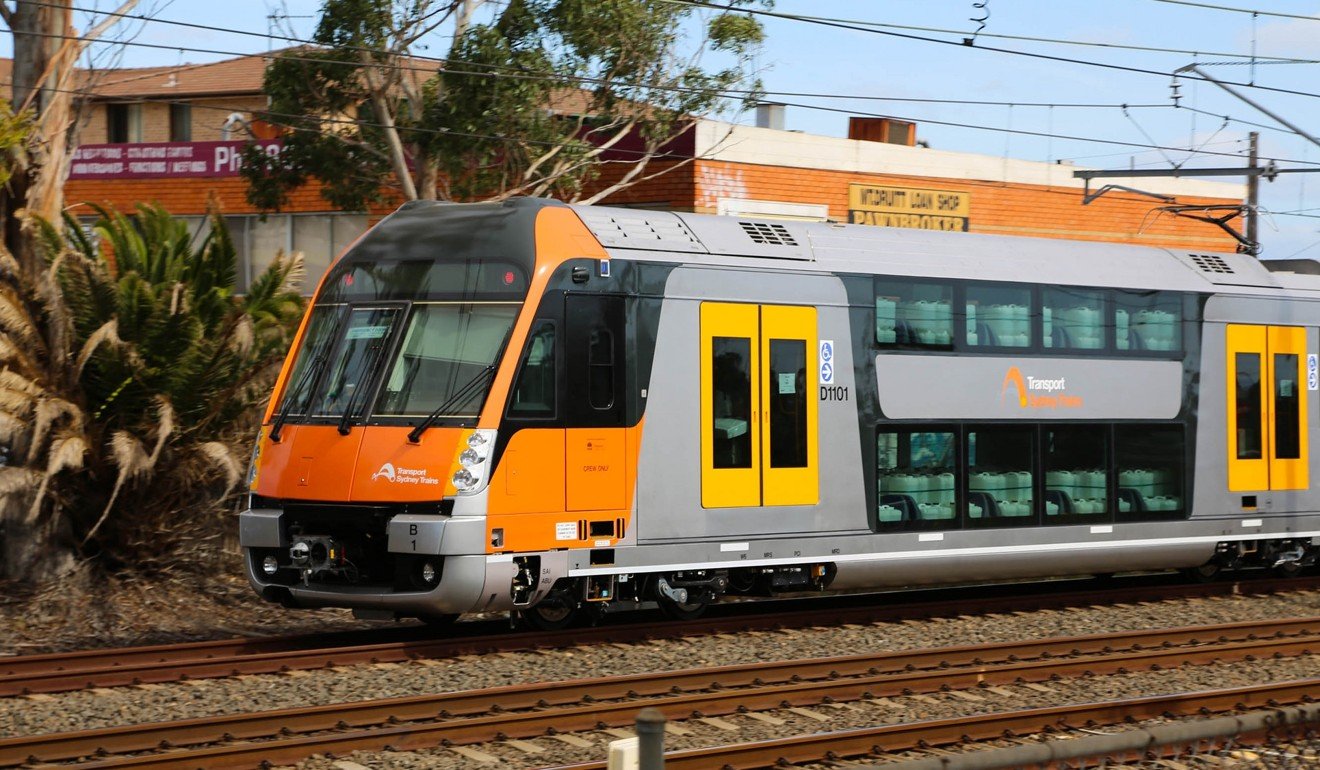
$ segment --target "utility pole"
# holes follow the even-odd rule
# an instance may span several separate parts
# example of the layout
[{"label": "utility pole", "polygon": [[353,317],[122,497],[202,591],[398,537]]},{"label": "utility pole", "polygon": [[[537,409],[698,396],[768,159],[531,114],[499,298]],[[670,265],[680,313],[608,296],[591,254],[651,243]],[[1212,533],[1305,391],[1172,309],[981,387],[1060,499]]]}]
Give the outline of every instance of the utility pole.
[{"label": "utility pole", "polygon": [[[1258,203],[1260,178],[1259,174],[1250,174],[1247,178],[1248,188],[1246,218],[1246,237],[1248,242],[1252,244],[1259,244],[1258,233]],[[1257,170],[1258,162],[1258,145],[1259,133],[1254,131],[1249,133],[1249,168]]]}]

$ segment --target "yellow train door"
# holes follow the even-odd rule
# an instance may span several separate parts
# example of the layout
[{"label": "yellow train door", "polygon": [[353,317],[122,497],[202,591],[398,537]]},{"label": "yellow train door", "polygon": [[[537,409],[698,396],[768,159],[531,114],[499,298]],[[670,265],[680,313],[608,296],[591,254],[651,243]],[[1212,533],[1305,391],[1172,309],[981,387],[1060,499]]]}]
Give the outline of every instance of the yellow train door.
[{"label": "yellow train door", "polygon": [[1231,492],[1309,489],[1307,426],[1306,329],[1299,327],[1245,325],[1229,325],[1226,332],[1227,374],[1227,407],[1228,487]]},{"label": "yellow train door", "polygon": [[819,501],[816,377],[816,310],[810,307],[717,303],[702,303],[700,338],[702,505],[708,508],[814,504]]}]

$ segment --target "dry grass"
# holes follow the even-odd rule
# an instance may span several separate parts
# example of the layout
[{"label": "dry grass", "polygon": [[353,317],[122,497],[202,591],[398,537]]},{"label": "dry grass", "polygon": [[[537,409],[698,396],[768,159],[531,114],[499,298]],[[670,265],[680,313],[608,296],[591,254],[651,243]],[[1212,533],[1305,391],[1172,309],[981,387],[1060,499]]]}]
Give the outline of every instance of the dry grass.
[{"label": "dry grass", "polygon": [[233,554],[221,568],[202,574],[183,572],[154,577],[95,577],[95,571],[82,570],[34,593],[14,594],[14,587],[0,584],[0,655],[27,654],[52,651],[165,643],[190,640],[301,633],[362,628],[369,624],[354,620],[348,610],[289,610],[260,600],[243,578],[240,558]]}]

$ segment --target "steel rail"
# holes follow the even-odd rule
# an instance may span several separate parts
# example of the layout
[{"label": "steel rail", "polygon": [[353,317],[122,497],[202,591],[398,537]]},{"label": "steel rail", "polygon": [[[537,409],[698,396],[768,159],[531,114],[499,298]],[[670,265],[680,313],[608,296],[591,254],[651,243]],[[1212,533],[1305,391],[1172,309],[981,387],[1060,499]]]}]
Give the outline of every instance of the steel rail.
[{"label": "steel rail", "polygon": [[[335,751],[434,744],[437,735],[454,744],[489,741],[499,736],[534,737],[550,730],[586,730],[599,723],[626,725],[641,699],[679,716],[722,714],[749,708],[763,709],[1004,684],[1218,661],[1320,653],[1319,618],[1292,621],[1287,627],[1304,636],[1170,648],[1163,644],[1191,643],[1221,634],[1225,626],[1167,629],[1160,647],[1115,654],[1078,654],[1079,649],[1104,650],[1126,643],[1122,635],[1065,638],[1027,644],[1006,644],[990,650],[965,647],[754,664],[503,687],[462,692],[256,713],[0,740],[0,766],[209,743],[274,738],[292,733],[339,730],[333,734],[111,760],[90,765],[96,767],[191,767],[252,767],[259,763],[296,761],[318,751]],[[1144,631],[1126,635],[1129,648],[1153,639],[1158,632]],[[1038,655],[1042,660],[1015,663],[1019,652]],[[371,725],[387,725],[383,729],[344,731]],[[988,666],[984,655],[1008,662]],[[526,709],[541,710],[509,714],[500,712]],[[618,700],[610,705],[581,705]],[[427,723],[390,726],[423,720]]]},{"label": "steel rail", "polygon": [[[1320,689],[1320,678],[1273,684],[1007,712],[813,734],[773,740],[665,753],[665,770],[749,770],[820,761],[827,758],[843,759],[925,748],[947,746],[1069,729],[1073,727],[1180,716],[1199,716],[1314,702]],[[603,761],[558,767],[554,770],[605,770]]]},{"label": "steel rail", "polygon": [[[959,598],[896,605],[812,607],[801,611],[756,612],[755,603],[720,607],[728,614],[699,620],[632,623],[573,629],[554,633],[501,633],[441,638],[415,638],[361,645],[360,640],[378,632],[350,632],[340,635],[303,635],[291,637],[228,640],[0,658],[0,697],[36,693],[52,693],[96,687],[111,687],[339,666],[519,650],[560,648],[593,643],[630,641],[775,629],[912,619],[954,614],[1002,612],[1167,599],[1312,590],[1320,588],[1320,577],[1284,579],[1259,579],[1219,583],[1159,586],[1137,585],[1118,589],[1006,595],[968,600],[965,594]],[[847,601],[849,597],[827,597],[801,603],[811,605]]]}]

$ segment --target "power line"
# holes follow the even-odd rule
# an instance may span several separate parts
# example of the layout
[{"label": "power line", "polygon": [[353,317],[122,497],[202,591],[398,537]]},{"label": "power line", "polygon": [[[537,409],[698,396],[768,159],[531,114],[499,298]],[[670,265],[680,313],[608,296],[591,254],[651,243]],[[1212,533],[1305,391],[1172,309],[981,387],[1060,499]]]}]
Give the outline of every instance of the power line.
[{"label": "power line", "polygon": [[[1137,108],[1155,108],[1169,106],[1162,103],[1131,104],[1076,102],[1033,102],[879,96],[817,92],[775,91],[748,89],[726,89],[719,92],[723,97],[734,98],[760,95],[781,97],[983,106],[1050,107],[1088,109]],[[508,77],[547,81],[573,81],[598,85],[623,85],[629,87],[646,87],[683,93],[694,93],[701,89],[649,84],[643,85],[625,81],[577,76],[561,77],[529,72],[520,68],[392,52],[360,46],[343,46],[347,49],[441,64],[462,64],[509,71]],[[311,40],[278,34],[273,35],[234,28],[217,27],[136,14],[73,8],[77,11],[118,17],[146,22],[312,45],[320,45]],[[358,65],[358,61],[315,59],[290,54],[287,49],[280,52],[250,53],[127,41],[105,43],[108,45],[126,45],[164,50],[241,57],[253,56],[268,59],[282,58],[293,61]],[[210,65],[189,63],[160,68],[142,68],[156,71],[139,77],[152,77],[174,71],[180,72]],[[439,70],[435,68],[411,66],[404,64],[375,64],[381,68],[435,75]],[[465,71],[445,68],[446,75],[491,77],[494,73]],[[68,40],[74,36],[33,33],[37,36]],[[31,0],[32,5],[60,7],[55,4]],[[116,80],[109,84],[114,85],[125,81]]]},{"label": "power line", "polygon": [[[953,46],[963,49],[984,51],[1069,64],[1074,64],[1137,74],[1169,77],[1170,73],[1161,71],[1123,65],[1004,48],[965,44],[959,41],[946,40],[857,25],[836,19],[789,14],[772,11],[690,0],[662,0],[668,3],[687,6],[726,10],[752,15],[763,16],[922,42]],[[1298,96],[1320,98],[1320,93],[1309,92],[1257,84],[1227,81],[1230,85]],[[1182,76],[1190,80],[1210,82],[1207,78]]]},{"label": "power line", "polygon": [[[928,124],[1013,134],[1043,138],[1060,139],[1151,150],[1168,150],[1187,152],[1186,148],[1174,147],[1152,143],[1146,144],[1089,137],[1012,129],[922,118],[904,118]],[[1027,103],[1013,102],[991,102],[972,100],[907,99],[899,97],[869,97],[834,94],[820,94],[801,92],[772,92],[777,96],[790,96],[804,98],[848,99],[929,103],[973,104],[992,106],[1030,106],[1051,107],[1082,106],[1100,108],[1116,108],[1124,105]],[[255,56],[269,60],[276,58],[276,54],[245,54],[237,52],[182,46],[175,46],[127,41],[115,45],[133,45],[150,48],[232,56]],[[559,80],[565,79],[542,74],[518,72],[510,73],[446,70],[446,74],[487,78],[508,77],[528,79]],[[371,122],[324,118],[263,111],[266,115],[291,119],[314,119],[324,123],[336,123],[381,128],[385,126]],[[461,136],[472,138],[509,141],[507,137],[447,131],[417,127],[399,129],[423,134]],[[895,117],[802,103],[789,103],[785,105],[813,110],[873,117]],[[142,15],[117,13],[112,15],[147,21],[157,21],[161,23],[174,23],[190,27],[204,27],[193,23],[154,19]],[[753,91],[733,89],[716,93],[731,98],[750,95]],[[199,108],[210,109],[204,105],[172,99],[148,99],[147,101],[166,103],[189,103]],[[658,90],[669,90],[679,92],[693,92],[699,90],[675,86],[652,86]],[[385,66],[434,74],[435,70],[394,64]],[[295,60],[322,62],[327,60],[293,56],[283,52],[278,55]],[[595,78],[567,78],[581,82],[609,83],[613,81]],[[665,1],[701,7],[726,7],[676,0]],[[94,91],[78,90],[69,92],[86,97],[99,96]],[[1284,162],[1312,165],[1320,165],[1320,163],[1284,159]],[[409,57],[417,60],[441,62],[445,60],[430,57]],[[71,36],[38,33],[38,36],[66,39]],[[1202,154],[1238,157],[1233,154],[1207,151]],[[267,35],[248,31],[234,31],[263,38]],[[781,14],[771,14],[797,20],[808,18],[788,16]],[[1152,108],[1170,105],[1127,105]],[[160,68],[161,73],[181,68]],[[277,36],[286,40],[299,40],[285,36]],[[355,62],[340,61],[345,64],[359,64]],[[201,65],[180,65],[188,67],[205,66]],[[37,2],[33,4],[46,5],[52,4]],[[374,49],[363,49],[380,53]],[[232,108],[213,108],[228,110]],[[1320,94],[1302,94],[1316,96]]]},{"label": "power line", "polygon": [[1219,5],[1188,0],[1153,0],[1156,2],[1193,7],[1260,16],[1315,21],[1320,21],[1320,17],[1259,10]]}]

